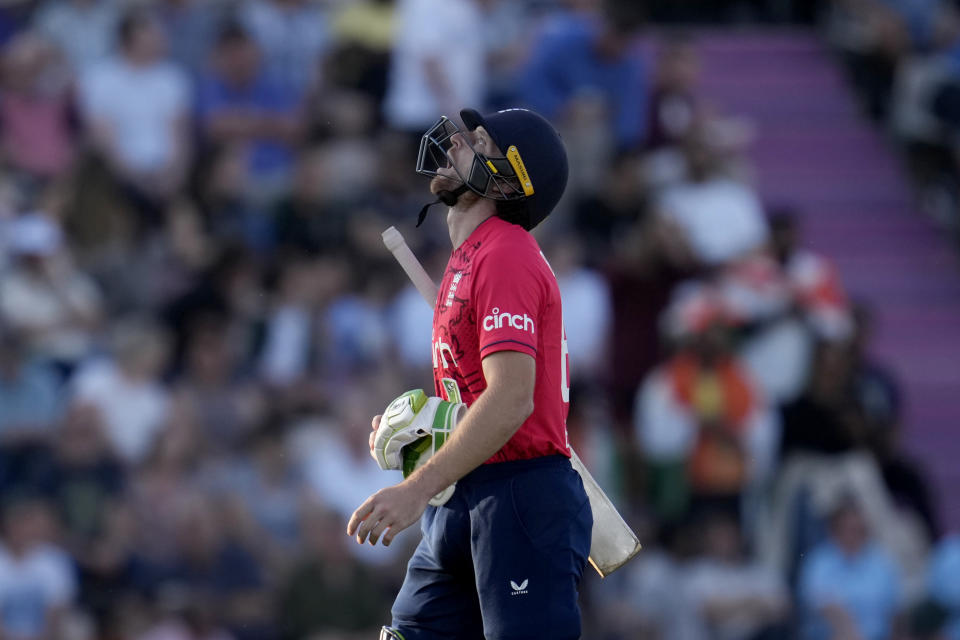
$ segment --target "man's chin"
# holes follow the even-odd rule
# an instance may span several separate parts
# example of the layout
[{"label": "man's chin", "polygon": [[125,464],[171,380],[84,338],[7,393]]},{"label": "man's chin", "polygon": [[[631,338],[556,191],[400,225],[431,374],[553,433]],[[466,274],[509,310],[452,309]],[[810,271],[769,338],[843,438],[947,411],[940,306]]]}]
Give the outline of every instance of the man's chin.
[{"label": "man's chin", "polygon": [[437,175],[431,180],[430,187],[431,193],[435,195],[442,191],[452,191],[460,186],[461,182],[459,181],[444,175]]}]

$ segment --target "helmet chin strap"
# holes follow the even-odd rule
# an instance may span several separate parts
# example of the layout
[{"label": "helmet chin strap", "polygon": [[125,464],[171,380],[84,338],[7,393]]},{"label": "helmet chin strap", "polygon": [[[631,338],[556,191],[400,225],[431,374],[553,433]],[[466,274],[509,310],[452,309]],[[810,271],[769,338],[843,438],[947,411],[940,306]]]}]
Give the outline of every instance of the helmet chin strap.
[{"label": "helmet chin strap", "polygon": [[464,183],[452,191],[448,190],[441,190],[437,192],[437,200],[425,204],[419,213],[416,227],[420,226],[424,220],[430,207],[438,203],[442,203],[449,207],[453,207],[456,203],[460,195],[469,190],[469,187]]}]

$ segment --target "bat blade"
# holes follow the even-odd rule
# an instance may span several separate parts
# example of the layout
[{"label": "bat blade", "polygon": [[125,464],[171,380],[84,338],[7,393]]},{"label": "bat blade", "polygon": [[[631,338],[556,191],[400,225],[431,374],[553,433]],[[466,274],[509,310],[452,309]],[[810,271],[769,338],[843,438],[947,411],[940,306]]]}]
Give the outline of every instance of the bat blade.
[{"label": "bat blade", "polygon": [[589,561],[601,577],[605,577],[623,565],[641,551],[640,541],[618,511],[615,506],[571,447],[571,464],[580,475],[591,506],[593,517],[592,537]]}]

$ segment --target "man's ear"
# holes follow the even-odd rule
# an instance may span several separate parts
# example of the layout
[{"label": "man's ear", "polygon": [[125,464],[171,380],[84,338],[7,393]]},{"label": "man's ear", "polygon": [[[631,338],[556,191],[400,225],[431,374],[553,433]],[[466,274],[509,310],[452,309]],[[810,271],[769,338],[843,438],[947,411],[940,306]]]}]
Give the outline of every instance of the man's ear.
[{"label": "man's ear", "polygon": [[503,155],[496,145],[487,131],[482,126],[478,126],[474,131],[475,137],[475,143],[477,146],[477,150],[489,157],[502,157]]}]

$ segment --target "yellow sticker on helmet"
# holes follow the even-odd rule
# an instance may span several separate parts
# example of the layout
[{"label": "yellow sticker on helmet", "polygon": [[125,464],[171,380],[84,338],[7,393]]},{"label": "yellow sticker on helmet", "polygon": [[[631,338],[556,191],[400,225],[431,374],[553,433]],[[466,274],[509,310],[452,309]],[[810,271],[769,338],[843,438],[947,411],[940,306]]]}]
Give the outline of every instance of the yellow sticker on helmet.
[{"label": "yellow sticker on helmet", "polygon": [[524,193],[527,197],[533,195],[534,189],[528,173],[518,151],[517,147],[512,145],[507,150],[506,156],[514,170],[519,180]]}]

